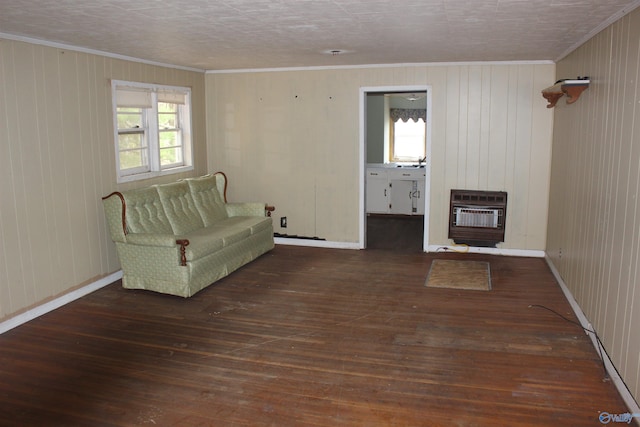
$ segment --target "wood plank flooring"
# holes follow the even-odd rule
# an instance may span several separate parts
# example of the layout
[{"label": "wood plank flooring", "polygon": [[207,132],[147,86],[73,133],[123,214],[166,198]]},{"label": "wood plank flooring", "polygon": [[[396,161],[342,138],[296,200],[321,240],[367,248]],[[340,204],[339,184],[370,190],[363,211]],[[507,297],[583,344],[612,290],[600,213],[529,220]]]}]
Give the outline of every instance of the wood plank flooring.
[{"label": "wood plank flooring", "polygon": [[[334,426],[600,426],[599,412],[628,413],[612,382],[603,380],[603,368],[595,350],[581,329],[550,312],[530,305],[541,304],[575,320],[573,313],[543,259],[451,254],[404,253],[380,250],[338,250],[277,245],[276,249],[189,299],[123,289],[117,282],[0,336],[0,425],[31,426]],[[488,260],[492,276],[492,291],[473,291],[426,288],[424,284],[432,259]]]},{"label": "wood plank flooring", "polygon": [[420,215],[409,216],[405,215],[369,214],[367,217],[367,249],[381,249],[405,252],[423,252],[423,245],[424,216]]}]

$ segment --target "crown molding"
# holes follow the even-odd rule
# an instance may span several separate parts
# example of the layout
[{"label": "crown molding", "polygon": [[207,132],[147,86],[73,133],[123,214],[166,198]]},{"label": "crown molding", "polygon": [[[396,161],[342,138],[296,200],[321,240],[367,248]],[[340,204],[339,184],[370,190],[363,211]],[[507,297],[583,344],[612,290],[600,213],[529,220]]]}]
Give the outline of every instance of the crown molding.
[{"label": "crown molding", "polygon": [[640,6],[640,0],[636,0],[612,15],[577,42],[564,51],[554,62],[559,62],[588,41],[600,32],[605,29],[618,20],[627,15]]},{"label": "crown molding", "polygon": [[268,68],[234,69],[206,70],[206,74],[221,74],[244,73],[278,72],[297,71],[337,70],[346,69],[395,68],[402,67],[426,67],[449,66],[497,65],[552,65],[556,63],[551,60],[523,60],[521,61],[483,61],[439,62],[405,63],[379,64],[346,65],[338,66],[318,66],[296,67]]},{"label": "crown molding", "polygon": [[205,69],[201,69],[158,62],[108,52],[55,42],[33,38],[5,33],[0,32],[0,39],[5,39],[14,41],[23,42],[55,48],[101,56],[122,60],[175,69],[194,72],[205,73]]}]

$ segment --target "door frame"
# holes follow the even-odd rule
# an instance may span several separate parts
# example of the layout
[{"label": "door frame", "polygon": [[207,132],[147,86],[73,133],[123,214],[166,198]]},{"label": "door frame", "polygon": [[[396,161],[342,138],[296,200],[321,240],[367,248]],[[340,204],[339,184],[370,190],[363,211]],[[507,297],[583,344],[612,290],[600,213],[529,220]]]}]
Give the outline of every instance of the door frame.
[{"label": "door frame", "polygon": [[427,118],[426,139],[425,185],[425,192],[424,196],[425,210],[423,225],[424,234],[423,243],[423,251],[428,252],[429,242],[430,192],[431,182],[431,163],[432,159],[431,152],[432,143],[431,139],[433,123],[432,122],[432,89],[431,85],[408,85],[404,86],[378,86],[360,87],[359,96],[359,215],[360,219],[359,224],[359,249],[366,249],[366,202],[365,198],[366,190],[366,174],[367,158],[366,135],[366,101],[368,93],[403,92],[426,92],[426,114]]}]

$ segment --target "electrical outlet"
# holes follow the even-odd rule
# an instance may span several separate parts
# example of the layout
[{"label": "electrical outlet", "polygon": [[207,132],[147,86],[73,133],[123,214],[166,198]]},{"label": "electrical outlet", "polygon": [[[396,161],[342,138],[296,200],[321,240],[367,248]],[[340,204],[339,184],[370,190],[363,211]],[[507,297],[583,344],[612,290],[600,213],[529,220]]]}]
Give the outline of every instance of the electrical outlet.
[{"label": "electrical outlet", "polygon": [[280,227],[282,228],[286,228],[287,226],[287,217],[281,217],[280,220]]}]

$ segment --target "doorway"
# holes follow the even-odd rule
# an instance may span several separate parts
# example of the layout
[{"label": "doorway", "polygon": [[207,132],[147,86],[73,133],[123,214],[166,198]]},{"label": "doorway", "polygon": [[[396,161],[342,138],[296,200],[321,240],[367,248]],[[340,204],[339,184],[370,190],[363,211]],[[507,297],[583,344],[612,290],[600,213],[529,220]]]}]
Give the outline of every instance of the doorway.
[{"label": "doorway", "polygon": [[[431,86],[396,86],[362,87],[360,91],[359,125],[360,165],[360,199],[359,203],[360,221],[359,247],[363,249],[369,247],[367,236],[368,225],[380,224],[382,220],[387,220],[390,227],[407,228],[415,233],[415,224],[417,219],[421,219],[422,237],[421,250],[426,252],[428,248],[429,236],[429,207],[431,156]],[[388,99],[381,103],[385,105],[385,114],[388,114],[389,99],[400,94],[410,102],[420,100],[416,105],[420,105],[426,110],[424,119],[426,123],[424,157],[417,163],[410,159],[406,162],[392,162],[394,154],[389,152],[389,131],[390,121],[386,118],[381,121],[372,118],[370,108],[378,108],[375,102],[370,102],[373,98]],[[396,215],[392,212],[386,212],[390,215],[376,213],[374,217],[367,209],[367,197],[371,198],[371,188],[367,188],[367,168],[373,166],[396,170],[390,174],[396,176],[398,171],[405,167],[413,168],[417,166],[424,174],[424,186],[414,190],[414,194],[419,194],[417,210],[414,201],[413,212],[418,215]],[[371,240],[372,245],[378,246],[377,241]],[[397,244],[401,244],[404,237],[400,237]],[[375,240],[379,240],[379,236],[375,236]],[[370,219],[373,224],[367,224]],[[369,205],[373,202],[369,198]],[[391,221],[394,216],[396,221]],[[402,182],[403,186],[408,183]]]}]

